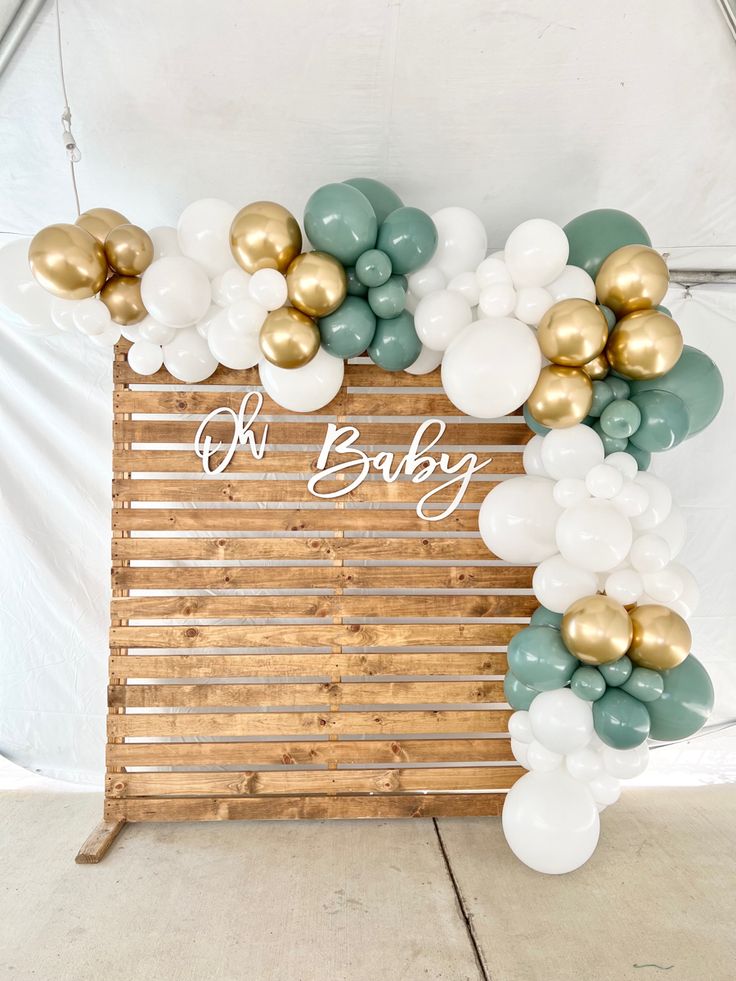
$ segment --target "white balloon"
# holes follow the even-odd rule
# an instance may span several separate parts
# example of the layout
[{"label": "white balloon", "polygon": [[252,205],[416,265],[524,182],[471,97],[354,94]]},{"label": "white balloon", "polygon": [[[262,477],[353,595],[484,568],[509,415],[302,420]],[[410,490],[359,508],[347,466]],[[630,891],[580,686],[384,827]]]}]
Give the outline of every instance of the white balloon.
[{"label": "white balloon", "polygon": [[239,267],[235,267],[226,270],[212,280],[211,286],[213,303],[221,307],[226,307],[238,300],[245,299],[251,295],[249,289],[251,276]]},{"label": "white balloon", "polygon": [[563,755],[549,750],[537,740],[528,745],[526,765],[528,769],[536,771],[548,772],[559,768],[563,761]]},{"label": "white balloon", "polygon": [[527,763],[528,761],[528,744],[513,738],[511,738],[510,743],[512,754],[518,763],[528,769]]},{"label": "white balloon", "polygon": [[174,338],[177,329],[160,323],[149,315],[138,325],[140,338],[155,345],[162,345],[170,343]]},{"label": "white balloon", "polygon": [[530,328],[513,319],[499,318],[494,320],[480,320],[466,327],[446,350],[442,365],[442,382],[445,392],[455,406],[468,415],[483,419],[494,419],[508,414],[523,404],[535,386],[541,366],[541,354],[536,338]]},{"label": "white balloon", "polygon": [[689,619],[694,613],[698,606],[700,598],[700,591],[697,582],[689,569],[680,563],[672,563],[669,568],[676,572],[679,576],[683,584],[683,591],[675,602],[668,605],[686,619]]},{"label": "white balloon", "polygon": [[587,786],[596,804],[600,805],[602,809],[614,803],[619,799],[621,791],[621,785],[619,780],[606,772],[602,772],[588,783]]},{"label": "white balloon", "polygon": [[250,296],[269,311],[275,310],[281,307],[286,303],[288,294],[286,279],[278,270],[267,268],[256,271],[250,279],[249,288]]},{"label": "white balloon", "polygon": [[78,302],[56,297],[52,297],[50,305],[50,316],[53,323],[58,329],[64,332],[68,332],[76,329],[76,325],[74,319],[74,315]]},{"label": "white balloon", "polygon": [[571,564],[560,555],[553,555],[540,563],[534,571],[532,585],[536,597],[542,605],[553,612],[563,614],[574,601],[597,593],[597,580],[595,574]]},{"label": "white balloon", "polygon": [[531,219],[520,224],[512,231],[507,240],[504,249],[505,260],[515,286],[545,286],[551,283],[564,272],[569,253],[569,245],[566,235],[561,227],[546,219]]},{"label": "white balloon", "polygon": [[601,753],[602,762],[606,771],[610,776],[619,780],[624,779],[630,779],[638,776],[646,770],[649,762],[649,745],[645,742],[640,745],[631,749],[615,749],[608,746],[604,746]]},{"label": "white balloon", "polygon": [[610,573],[604,582],[604,590],[607,595],[625,607],[638,602],[644,591],[644,585],[641,575],[633,569],[619,569]]},{"label": "white balloon", "polygon": [[662,480],[647,472],[641,471],[636,475],[634,482],[645,489],[649,496],[648,506],[643,513],[632,518],[632,524],[636,530],[650,530],[665,521],[671,511],[672,503],[672,495],[670,489]]},{"label": "white balloon", "polygon": [[632,544],[629,559],[631,566],[640,573],[648,573],[657,572],[665,568],[671,559],[670,549],[666,541],[657,534],[648,533],[637,536]]},{"label": "white balloon", "polygon": [[411,294],[420,299],[428,294],[439,290],[443,290],[446,286],[446,278],[440,269],[433,265],[429,265],[421,268],[408,276],[408,288]]},{"label": "white balloon", "polygon": [[543,438],[539,435],[535,435],[526,445],[523,452],[523,466],[526,474],[534,476],[549,477],[542,462],[541,455],[542,442]]},{"label": "white balloon", "polygon": [[566,754],[587,745],[593,732],[592,704],[574,694],[569,687],[539,693],[532,702],[529,711],[531,728],[536,740],[551,751],[562,754]]},{"label": "white balloon", "polygon": [[485,287],[480,291],[478,303],[479,311],[486,317],[506,317],[512,314],[515,308],[517,300],[517,295],[512,285],[503,283],[496,283]]},{"label": "white balloon", "polygon": [[503,252],[492,254],[483,260],[478,266],[476,270],[476,279],[480,290],[495,284],[504,284],[509,286],[513,285],[510,273],[506,265]]},{"label": "white balloon", "polygon": [[224,309],[211,321],[207,334],[207,342],[212,355],[221,363],[227,367],[238,370],[256,366],[262,355],[258,340],[260,329],[267,315],[267,310],[253,299],[247,298],[238,301],[228,308]]},{"label": "white balloon", "polygon": [[572,564],[594,572],[605,572],[613,569],[628,555],[633,536],[631,524],[611,503],[601,500],[591,500],[563,511],[556,528],[556,540],[560,554]]},{"label": "white balloon", "polygon": [[411,375],[424,375],[436,369],[441,364],[444,352],[442,351],[435,351],[423,345],[420,353],[415,362],[404,370]]},{"label": "white balloon", "polygon": [[472,307],[478,305],[480,289],[478,285],[477,277],[474,271],[468,271],[459,274],[451,279],[447,286],[448,290],[459,293],[467,302]]},{"label": "white balloon", "polygon": [[675,558],[681,551],[684,546],[687,535],[687,526],[685,517],[681,508],[673,503],[668,517],[657,525],[656,534],[664,539],[669,545],[671,557]]},{"label": "white balloon", "polygon": [[596,432],[590,427],[579,424],[570,427],[552,430],[545,435],[542,456],[546,471],[555,479],[570,477],[584,479],[590,469],[604,461],[605,453],[602,441]]},{"label": "white balloon", "polygon": [[167,226],[160,226],[150,229],[148,233],[153,242],[154,254],[154,261],[166,257],[174,257],[182,255],[179,243],[177,231],[175,228]]},{"label": "white balloon", "polygon": [[177,228],[179,246],[183,255],[187,256],[204,268],[209,278],[214,278],[235,264],[230,247],[230,228],[237,211],[235,207],[227,202],[212,198],[205,198],[192,203],[181,214]]},{"label": "white balloon", "polygon": [[24,327],[41,329],[50,327],[52,295],[37,283],[31,272],[28,260],[29,238],[18,238],[0,248],[0,313],[10,320]]},{"label": "white balloon", "polygon": [[419,301],[415,295],[410,292],[406,292],[405,299],[404,309],[408,312],[414,315],[417,306]]},{"label": "white balloon", "polygon": [[216,304],[212,303],[202,318],[201,317],[195,326],[197,331],[202,337],[206,338],[210,327],[215,318],[222,312],[222,308]]},{"label": "white balloon", "polygon": [[431,216],[437,230],[438,244],[431,263],[440,269],[448,280],[460,273],[476,269],[487,253],[487,237],[485,228],[480,218],[470,210],[460,207],[446,207],[436,212]]},{"label": "white balloon", "polygon": [[419,300],[414,315],[414,324],[418,337],[423,344],[435,351],[445,351],[450,344],[472,321],[472,311],[464,297],[458,293],[447,290],[441,290],[428,294]]},{"label": "white balloon", "polygon": [[121,335],[132,343],[135,343],[142,339],[140,333],[140,324],[133,324],[129,325],[121,325]]},{"label": "white balloon", "polygon": [[[644,487],[632,480],[624,478],[621,488],[617,494],[612,498],[612,504],[624,515],[631,518],[641,515],[647,509],[649,502],[649,495]],[[611,457],[606,457],[607,462]]]},{"label": "white balloon", "polygon": [[595,778],[602,772],[603,764],[600,754],[588,746],[573,751],[566,755],[565,762],[567,770],[572,777],[580,781],[587,782]]},{"label": "white balloon", "polygon": [[165,325],[180,328],[192,326],[207,312],[211,302],[211,286],[205,270],[189,257],[164,257],[152,263],[142,275],[141,294],[144,306],[152,317]]},{"label": "white balloon", "polygon": [[593,498],[610,499],[614,497],[621,491],[624,481],[623,476],[619,470],[602,462],[591,468],[588,472],[585,479],[586,488]]},{"label": "white balloon", "polygon": [[320,347],[315,357],[304,366],[293,369],[284,369],[273,365],[264,359],[259,362],[259,369],[261,382],[267,394],[282,407],[295,412],[312,412],[330,403],[340,390],[343,382],[344,372],[344,363],[342,359],[334,357]]},{"label": "white balloon", "polygon": [[624,451],[617,451],[608,455],[605,460],[606,464],[615,467],[622,473],[625,479],[629,480],[633,480],[638,472],[638,467],[635,458],[630,454]]},{"label": "white balloon", "polygon": [[514,316],[527,325],[536,326],[554,302],[553,298],[547,290],[541,287],[522,287],[517,291],[514,312]]},{"label": "white balloon", "polygon": [[127,357],[128,363],[133,371],[140,375],[146,376],[156,373],[163,365],[163,352],[160,346],[144,340],[134,342],[128,352]]},{"label": "white balloon", "polygon": [[91,337],[110,331],[112,326],[112,318],[106,305],[96,297],[89,297],[77,302],[74,309],[73,316],[74,324],[81,333]]},{"label": "white balloon", "polygon": [[508,727],[511,738],[523,743],[531,743],[534,739],[529,718],[529,713],[526,711],[516,711],[510,717],[508,723]]},{"label": "white balloon", "polygon": [[599,814],[587,786],[572,777],[562,768],[548,773],[530,772],[516,782],[506,796],[502,818],[503,831],[509,846],[519,860],[536,871],[549,874],[564,874],[581,866],[590,858],[596,848],[600,831]]},{"label": "white balloon", "polygon": [[540,477],[522,476],[502,481],[494,487],[486,497],[479,511],[479,529],[486,546],[502,560],[515,563],[538,563],[556,552],[555,537],[555,526],[561,511],[552,498],[552,481]]},{"label": "white balloon", "polygon": [[594,281],[586,271],[576,266],[566,265],[562,273],[551,283],[546,288],[553,298],[553,302],[558,302],[564,299],[573,298],[581,298],[596,303],[596,290]]},{"label": "white balloon", "polygon": [[120,340],[121,334],[121,330],[120,325],[112,322],[101,334],[89,335],[91,341],[98,347],[104,349],[108,349],[112,347]]},{"label": "white balloon", "polygon": [[[177,331],[173,340],[163,347],[164,363],[171,375],[184,382],[192,384],[202,381],[212,375],[218,366],[218,362],[212,355],[208,346],[207,340],[200,335],[195,328],[191,327]],[[164,261],[178,261],[176,260],[160,260]]]},{"label": "white balloon", "polygon": [[678,572],[670,566],[658,571],[644,574],[643,581],[646,593],[657,603],[668,604],[676,602],[684,592],[684,582]]},{"label": "white balloon", "polygon": [[578,478],[570,477],[564,477],[556,481],[553,493],[554,498],[560,507],[565,508],[573,507],[589,499],[590,495],[585,481]]}]

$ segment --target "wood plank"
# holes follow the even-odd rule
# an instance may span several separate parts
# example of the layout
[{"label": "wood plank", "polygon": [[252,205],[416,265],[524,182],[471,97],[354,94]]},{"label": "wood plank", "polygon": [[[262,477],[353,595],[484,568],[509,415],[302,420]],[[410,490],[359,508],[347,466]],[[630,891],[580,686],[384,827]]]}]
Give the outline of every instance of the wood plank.
[{"label": "wood plank", "polygon": [[99,822],[84,842],[75,858],[75,863],[84,865],[89,864],[97,864],[103,859],[116,839],[126,822],[124,818],[104,819]]},{"label": "wood plank", "polygon": [[105,799],[104,814],[110,820],[124,819],[130,822],[155,821],[199,821],[256,819],[269,820],[279,819],[294,820],[419,818],[465,816],[500,816],[506,792],[428,794],[328,796],[299,796],[236,798],[162,798]]},{"label": "wood plank", "polygon": [[444,733],[462,733],[487,734],[507,731],[507,725],[511,712],[506,709],[479,709],[461,710],[434,710],[316,712],[303,713],[297,712],[185,713],[124,714],[107,716],[109,737],[203,737],[277,736],[283,738],[297,738],[330,735],[434,735]]},{"label": "wood plank", "polygon": [[107,750],[108,766],[215,766],[238,765],[245,769],[257,765],[328,765],[378,763],[478,762],[513,761],[509,738],[449,739],[417,740],[361,740],[290,742],[128,743],[108,745]]},{"label": "wood plank", "polygon": [[397,793],[418,791],[507,790],[525,771],[522,767],[505,765],[487,765],[476,767],[453,767],[361,770],[355,769],[333,770],[308,770],[196,772],[190,771],[109,774],[106,778],[106,796],[116,798],[155,796],[199,796],[203,795],[223,797],[281,794]]},{"label": "wood plank", "polygon": [[236,626],[113,626],[110,630],[110,642],[113,647],[139,648],[276,647],[314,647],[340,645],[353,647],[438,646],[490,646],[505,645],[525,625],[500,623],[476,624],[347,624],[295,625],[285,623],[280,625]]}]

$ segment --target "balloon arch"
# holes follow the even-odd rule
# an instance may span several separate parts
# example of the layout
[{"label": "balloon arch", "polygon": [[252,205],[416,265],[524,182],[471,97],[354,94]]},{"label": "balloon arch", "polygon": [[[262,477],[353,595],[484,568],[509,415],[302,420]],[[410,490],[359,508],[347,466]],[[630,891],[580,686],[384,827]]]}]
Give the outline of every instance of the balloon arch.
[{"label": "balloon arch", "polygon": [[426,374],[441,366],[442,387],[457,409],[478,419],[494,419],[522,407],[534,435],[524,451],[524,475],[504,480],[487,495],[479,514],[479,531],[488,548],[503,561],[536,565],[532,586],[541,606],[509,645],[505,684],[513,756],[529,771],[507,794],[502,824],[510,847],[530,867],[549,874],[569,872],[590,858],[599,837],[599,812],[619,797],[621,780],[639,775],[648,765],[648,740],[678,740],[701,728],[712,709],[713,691],[707,672],[692,653],[688,622],[699,596],[692,574],[676,560],[685,540],[685,521],[664,481],[648,472],[651,456],[701,432],[717,415],[724,392],[719,370],[707,354],[683,344],[681,332],[662,302],[668,287],[668,268],[639,221],[620,211],[604,209],[583,213],[563,228],[545,219],[526,220],[510,233],[503,250],[490,254],[482,221],[467,208],[447,207],[431,216],[404,203],[379,181],[362,178],[321,186],[306,203],[302,224],[312,248],[304,252],[300,224],[284,207],[257,201],[239,210],[222,200],[204,199],[184,209],[177,226],[144,230],[109,208],[87,210],[72,224],[55,224],[0,250],[0,306],[15,324],[28,330],[79,331],[109,348],[123,335],[130,340],[129,365],[144,377],[163,367],[184,383],[197,384],[223,365],[236,370],[258,366],[262,385],[273,401],[294,412],[312,412],[331,402],[343,384],[344,360],[367,353],[384,370]]}]

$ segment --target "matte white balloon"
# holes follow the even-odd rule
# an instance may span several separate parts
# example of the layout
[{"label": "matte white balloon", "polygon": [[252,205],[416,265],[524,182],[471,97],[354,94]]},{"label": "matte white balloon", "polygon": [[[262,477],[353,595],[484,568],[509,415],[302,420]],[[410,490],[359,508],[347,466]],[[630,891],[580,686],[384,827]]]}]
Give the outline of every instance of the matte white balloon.
[{"label": "matte white balloon", "polygon": [[344,363],[342,359],[334,357],[320,347],[316,356],[304,366],[293,369],[280,368],[263,359],[259,364],[260,380],[267,394],[282,407],[297,412],[312,412],[328,404],[341,389],[344,375]]},{"label": "matte white balloon", "polygon": [[617,494],[612,498],[612,504],[624,515],[631,518],[641,515],[647,509],[649,502],[649,495],[644,487],[632,480],[624,478],[621,488]]},{"label": "matte white balloon", "polygon": [[640,745],[631,749],[616,749],[605,745],[600,753],[605,771],[612,777],[619,780],[635,778],[643,773],[648,766],[650,753],[649,745],[645,742]]},{"label": "matte white balloon", "polygon": [[480,289],[478,304],[480,313],[486,317],[506,317],[513,314],[517,300],[517,295],[512,285],[503,283],[495,283]]},{"label": "matte white balloon", "polygon": [[588,745],[593,729],[592,704],[574,694],[569,687],[539,693],[532,702],[529,711],[531,728],[535,739],[548,749],[556,753],[565,754]]},{"label": "matte white balloon", "polygon": [[447,283],[446,277],[439,268],[434,265],[429,265],[421,268],[408,276],[408,288],[411,294],[420,299],[428,294],[445,288]]},{"label": "matte white balloon", "polygon": [[110,349],[120,340],[121,334],[121,326],[112,322],[102,333],[89,336],[94,345],[103,349]]},{"label": "matte white balloon", "polygon": [[535,435],[526,445],[523,452],[523,466],[526,474],[534,476],[549,477],[544,467],[541,456],[542,443],[543,439],[540,435]]},{"label": "matte white balloon", "polygon": [[250,297],[238,301],[221,312],[210,324],[207,335],[207,339],[211,353],[224,365],[237,371],[255,366],[262,356],[258,338],[261,327],[267,316],[266,309]]},{"label": "matte white balloon", "polygon": [[531,219],[520,224],[512,231],[507,240],[504,249],[505,260],[515,286],[545,286],[551,283],[564,272],[569,253],[569,245],[566,235],[561,227],[546,219]]},{"label": "matte white balloon", "polygon": [[214,373],[217,367],[218,363],[209,350],[207,340],[200,335],[194,327],[178,330],[173,340],[163,347],[164,363],[168,371],[176,378],[186,383],[193,384],[204,380]]},{"label": "matte white balloon", "polygon": [[607,465],[613,466],[621,472],[626,480],[633,480],[638,472],[638,467],[635,459],[631,454],[624,451],[617,451],[606,456],[605,461]]},{"label": "matte white balloon", "polygon": [[541,366],[541,354],[536,338],[530,328],[513,319],[500,318],[493,320],[479,320],[465,328],[446,350],[442,365],[442,383],[446,394],[456,407],[468,415],[483,419],[494,419],[508,414],[523,404],[531,393],[537,380]]},{"label": "matte white balloon", "polygon": [[603,808],[609,806],[614,803],[619,799],[621,791],[621,785],[619,780],[606,772],[602,772],[588,783],[587,786],[595,802]]},{"label": "matte white balloon", "polygon": [[0,248],[0,313],[7,319],[29,328],[43,329],[50,327],[52,295],[37,283],[31,272],[28,260],[29,238],[18,238]]},{"label": "matte white balloon", "polygon": [[148,231],[148,233],[153,243],[154,255],[154,261],[166,257],[182,256],[176,228],[165,226],[158,226]]},{"label": "matte white balloon", "polygon": [[581,298],[596,303],[596,290],[594,281],[586,271],[576,266],[567,265],[561,274],[546,287],[555,303],[567,298]]},{"label": "matte white balloon", "polygon": [[477,277],[474,271],[463,272],[452,278],[447,285],[448,290],[459,293],[467,302],[472,307],[477,306],[479,299],[480,289],[478,285]]},{"label": "matte white balloon", "polygon": [[444,352],[442,351],[435,351],[423,345],[420,353],[415,362],[404,370],[411,375],[424,375],[436,369],[441,364]]},{"label": "matte white balloon", "polygon": [[565,763],[568,773],[575,779],[584,782],[588,782],[600,775],[603,769],[603,762],[599,753],[587,746],[573,751],[565,756]]},{"label": "matte white balloon", "polygon": [[607,595],[625,607],[638,602],[644,591],[644,585],[641,575],[633,569],[618,569],[611,572],[605,579],[604,590]]},{"label": "matte white balloon", "polygon": [[536,771],[547,772],[554,770],[560,767],[564,758],[562,754],[554,752],[548,749],[538,741],[534,740],[528,747],[527,754],[527,764],[528,769]]},{"label": "matte white balloon", "polygon": [[586,487],[593,498],[610,499],[614,497],[621,491],[625,479],[619,470],[605,463],[600,463],[588,470],[585,480]]},{"label": "matte white balloon", "polygon": [[163,352],[160,346],[144,340],[134,342],[128,351],[127,357],[128,363],[133,371],[142,376],[148,376],[158,371],[163,366]]},{"label": "matte white balloon", "polygon": [[656,603],[669,604],[676,602],[684,592],[684,582],[678,572],[670,566],[658,571],[644,574],[643,579],[645,591]]},{"label": "matte white balloon", "polygon": [[170,327],[160,323],[149,315],[138,325],[140,338],[155,345],[162,345],[170,343],[173,340],[176,333],[176,328]]},{"label": "matte white balloon", "polygon": [[223,308],[213,303],[210,306],[202,318],[200,318],[195,326],[195,328],[200,335],[206,338],[208,334],[210,325],[214,320],[221,313]]},{"label": "matte white balloon", "polygon": [[683,589],[677,600],[667,605],[677,612],[686,619],[692,617],[698,607],[700,598],[700,591],[696,579],[688,568],[680,563],[671,563],[670,568],[678,574],[683,585]]},{"label": "matte white balloon", "polygon": [[446,207],[436,212],[431,216],[437,230],[438,240],[437,249],[432,259],[432,265],[438,267],[448,280],[461,273],[475,269],[485,256],[487,251],[487,235],[482,220],[473,212],[463,207]]},{"label": "matte white balloon", "polygon": [[575,506],[590,498],[590,494],[584,480],[572,477],[565,477],[556,481],[553,493],[555,501],[563,508],[567,508]]},{"label": "matte white balloon", "polygon": [[179,246],[183,255],[192,259],[204,268],[209,278],[214,278],[235,264],[230,247],[230,228],[237,211],[234,206],[223,200],[212,198],[206,198],[194,202],[181,213],[177,228]]},{"label": "matte white balloon", "polygon": [[510,717],[508,723],[508,727],[511,738],[524,743],[531,743],[534,738],[531,728],[528,711],[516,711]]},{"label": "matte white balloon", "polygon": [[672,495],[668,486],[659,478],[648,472],[642,471],[634,477],[634,482],[645,489],[649,497],[647,508],[643,513],[632,518],[632,526],[639,531],[651,530],[666,520],[670,513],[672,506]]},{"label": "matte white balloon", "polygon": [[422,343],[433,350],[444,351],[472,321],[472,312],[468,303],[461,294],[447,290],[441,290],[428,294],[419,300],[414,315],[414,324],[418,337]]},{"label": "matte white balloon", "polygon": [[514,316],[525,324],[536,327],[546,312],[554,304],[554,299],[546,289],[541,287],[521,287],[516,294],[516,302],[514,310]]},{"label": "matte white balloon", "polygon": [[687,533],[687,525],[684,513],[680,507],[673,503],[667,518],[656,526],[656,534],[665,540],[669,544],[671,558],[675,558],[681,551],[685,544]]},{"label": "matte white balloon", "polygon": [[553,612],[563,614],[574,601],[597,593],[597,579],[594,573],[571,564],[560,555],[556,554],[542,561],[534,571],[532,585],[536,597],[542,605]]},{"label": "matte white balloon", "polygon": [[68,300],[57,297],[52,297],[49,310],[52,323],[60,330],[64,332],[73,331],[77,329],[74,319],[74,315],[79,301]]},{"label": "matte white balloon", "polygon": [[605,453],[602,441],[596,432],[590,427],[579,424],[570,427],[552,430],[544,436],[542,456],[545,467],[550,476],[556,479],[570,477],[584,480],[589,470],[604,461]]},{"label": "matte white balloon", "polygon": [[190,258],[183,256],[163,258],[152,263],[143,274],[141,281],[141,296],[148,313],[155,319],[168,326],[180,328],[193,326],[207,311],[211,302],[211,289],[210,282],[204,269]]},{"label": "matte white balloon", "polygon": [[288,294],[286,279],[278,270],[269,268],[256,271],[250,279],[249,288],[250,296],[269,311],[275,310],[281,307],[286,303]]},{"label": "matte white balloon", "polygon": [[513,738],[511,738],[510,743],[512,754],[518,763],[528,769],[528,744]]},{"label": "matte white balloon", "polygon": [[522,476],[502,481],[487,495],[479,511],[479,529],[486,546],[502,560],[517,563],[538,563],[556,552],[555,527],[561,511],[552,497],[552,481],[540,477]]},{"label": "matte white balloon", "polygon": [[483,260],[478,266],[476,270],[476,279],[480,290],[495,284],[504,284],[509,286],[513,286],[511,275],[505,262],[503,252],[492,254]]},{"label": "matte white balloon", "polygon": [[559,551],[572,565],[595,572],[611,571],[628,555],[633,536],[631,524],[611,503],[601,500],[592,500],[563,511],[556,528],[556,540]]},{"label": "matte white balloon", "polygon": [[132,343],[135,343],[142,339],[139,331],[140,324],[133,324],[129,325],[121,325],[121,335]]},{"label": "matte white balloon", "polygon": [[110,331],[112,324],[111,314],[106,305],[96,297],[89,297],[77,302],[73,314],[73,320],[75,325],[80,332],[91,337]]},{"label": "matte white balloon", "polygon": [[629,562],[634,569],[641,573],[648,573],[660,571],[670,562],[671,558],[670,548],[665,539],[656,534],[646,533],[636,537],[632,544],[629,557]]},{"label": "matte white balloon", "polygon": [[239,267],[235,267],[226,270],[212,280],[212,302],[221,307],[226,307],[238,300],[245,299],[251,295],[249,289],[251,276]]}]

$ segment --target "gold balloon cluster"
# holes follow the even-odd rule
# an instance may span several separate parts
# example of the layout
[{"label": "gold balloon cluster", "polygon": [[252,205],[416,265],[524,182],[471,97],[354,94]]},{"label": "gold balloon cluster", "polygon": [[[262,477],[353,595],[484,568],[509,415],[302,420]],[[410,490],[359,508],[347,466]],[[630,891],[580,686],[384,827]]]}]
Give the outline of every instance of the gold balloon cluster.
[{"label": "gold balloon cluster", "polygon": [[597,594],[580,599],[571,605],[563,616],[561,627],[562,639],[572,654],[585,664],[598,665],[609,663],[627,655],[634,665],[658,671],[668,670],[682,663],[690,652],[691,634],[686,622],[679,614],[664,606],[653,604],[639,606],[630,611],[608,596]]},{"label": "gold balloon cluster", "polygon": [[95,208],[81,214],[74,224],[54,224],[39,231],[32,240],[29,249],[29,263],[34,276],[40,285],[56,296],[69,300],[79,300],[98,295],[108,308],[113,321],[123,326],[139,323],[147,314],[141,298],[140,276],[154,259],[154,248],[150,236],[140,227],[130,224],[124,215],[109,208]]},{"label": "gold balloon cluster", "polygon": [[285,275],[290,306],[270,312],[261,327],[259,342],[264,355],[273,365],[288,369],[303,366],[314,358],[320,347],[320,333],[314,318],[326,317],[341,305],[347,295],[347,278],[343,266],[333,256],[317,251],[301,253],[302,237],[298,222],[286,208],[274,202],[255,202],[244,207],[235,217],[230,232],[231,252],[242,269],[251,274],[263,269],[274,269]]}]

